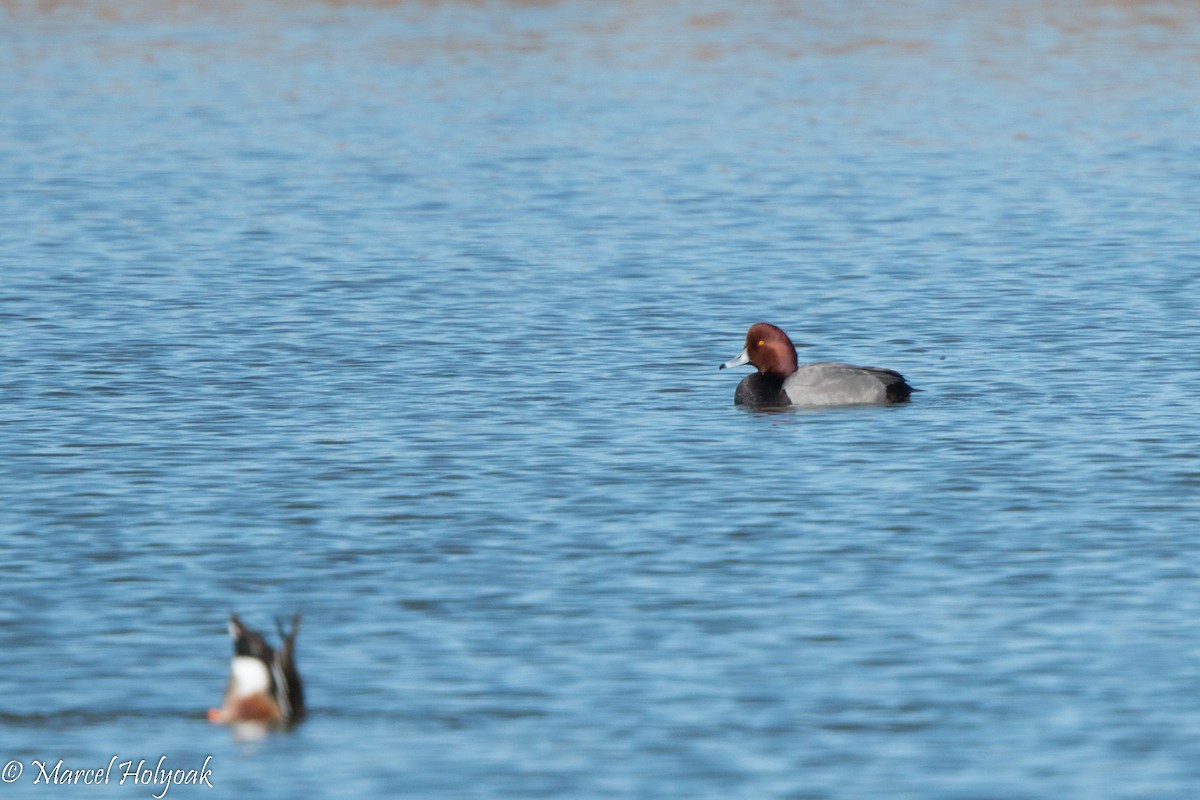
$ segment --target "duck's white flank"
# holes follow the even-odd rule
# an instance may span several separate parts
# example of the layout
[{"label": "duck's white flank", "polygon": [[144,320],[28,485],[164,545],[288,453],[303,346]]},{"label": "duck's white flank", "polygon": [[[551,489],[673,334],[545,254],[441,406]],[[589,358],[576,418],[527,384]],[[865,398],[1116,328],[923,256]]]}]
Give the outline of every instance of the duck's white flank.
[{"label": "duck's white flank", "polygon": [[248,656],[234,656],[231,665],[231,685],[234,696],[243,697],[260,693],[268,693],[270,689],[270,674],[268,666],[262,661],[256,658]]}]

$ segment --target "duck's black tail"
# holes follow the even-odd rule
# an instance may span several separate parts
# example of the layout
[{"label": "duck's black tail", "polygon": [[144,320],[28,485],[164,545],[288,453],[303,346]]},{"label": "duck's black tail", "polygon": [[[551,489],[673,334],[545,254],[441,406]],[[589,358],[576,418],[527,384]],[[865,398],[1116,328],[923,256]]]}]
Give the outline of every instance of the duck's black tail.
[{"label": "duck's black tail", "polygon": [[301,613],[297,612],[292,619],[290,631],[285,630],[282,620],[276,622],[281,641],[280,648],[275,652],[271,667],[276,701],[280,708],[285,721],[291,724],[298,721],[305,715],[303,684],[295,663],[295,645],[301,618]]}]

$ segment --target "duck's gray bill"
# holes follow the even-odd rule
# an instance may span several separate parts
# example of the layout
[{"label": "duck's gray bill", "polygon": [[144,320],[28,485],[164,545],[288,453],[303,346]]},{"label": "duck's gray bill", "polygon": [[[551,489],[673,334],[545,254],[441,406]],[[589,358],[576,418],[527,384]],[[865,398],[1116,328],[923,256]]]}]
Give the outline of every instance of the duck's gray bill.
[{"label": "duck's gray bill", "polygon": [[738,356],[720,365],[719,369],[731,368],[747,364],[751,361],[747,350],[745,349]]}]

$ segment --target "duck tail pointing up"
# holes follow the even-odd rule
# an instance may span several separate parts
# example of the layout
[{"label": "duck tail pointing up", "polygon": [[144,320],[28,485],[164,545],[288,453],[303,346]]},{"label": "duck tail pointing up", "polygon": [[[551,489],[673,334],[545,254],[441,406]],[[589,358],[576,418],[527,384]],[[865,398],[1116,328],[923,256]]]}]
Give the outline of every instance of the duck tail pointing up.
[{"label": "duck tail pointing up", "polygon": [[301,617],[298,611],[292,618],[290,631],[285,628],[282,620],[277,620],[276,624],[281,639],[281,643],[270,666],[275,685],[276,701],[280,708],[285,722],[292,723],[299,721],[305,715],[305,708],[303,684],[295,664],[295,646]]}]

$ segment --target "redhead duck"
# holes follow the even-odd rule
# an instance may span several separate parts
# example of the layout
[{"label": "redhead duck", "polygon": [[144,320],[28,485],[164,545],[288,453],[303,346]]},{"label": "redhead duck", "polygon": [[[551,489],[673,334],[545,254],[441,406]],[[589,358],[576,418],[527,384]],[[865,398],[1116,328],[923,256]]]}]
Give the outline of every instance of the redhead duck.
[{"label": "redhead duck", "polygon": [[906,402],[914,390],[899,372],[887,369],[857,366],[834,362],[817,362],[799,366],[795,347],[786,333],[776,325],[760,322],[750,327],[746,336],[746,346],[740,355],[721,365],[720,369],[750,364],[757,368],[757,372],[744,378],[735,391],[734,403],[740,405],[767,406],[832,406],[870,404],[888,404]]},{"label": "redhead duck", "polygon": [[245,626],[235,614],[231,614],[228,628],[234,651],[231,664],[231,672],[222,707],[208,710],[208,719],[215,723],[236,723],[249,722],[271,725],[291,726],[304,715],[303,685],[294,663],[295,642],[300,620],[300,614],[294,615],[290,632],[285,632],[282,623],[277,624],[282,643],[280,649],[274,651],[261,635]]}]

